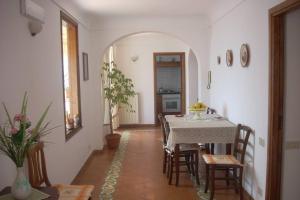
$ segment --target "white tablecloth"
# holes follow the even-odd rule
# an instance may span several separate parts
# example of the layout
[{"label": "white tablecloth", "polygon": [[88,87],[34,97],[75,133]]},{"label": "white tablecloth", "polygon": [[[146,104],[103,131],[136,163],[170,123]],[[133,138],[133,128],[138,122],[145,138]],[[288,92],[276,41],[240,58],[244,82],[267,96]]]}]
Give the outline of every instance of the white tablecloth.
[{"label": "white tablecloth", "polygon": [[173,150],[176,144],[185,143],[234,143],[235,135],[237,126],[231,122],[223,118],[218,115],[207,115],[205,114],[201,120],[194,120],[191,116],[177,117],[173,115],[167,115],[165,119],[169,122],[170,128],[170,132],[167,143],[168,148]]}]

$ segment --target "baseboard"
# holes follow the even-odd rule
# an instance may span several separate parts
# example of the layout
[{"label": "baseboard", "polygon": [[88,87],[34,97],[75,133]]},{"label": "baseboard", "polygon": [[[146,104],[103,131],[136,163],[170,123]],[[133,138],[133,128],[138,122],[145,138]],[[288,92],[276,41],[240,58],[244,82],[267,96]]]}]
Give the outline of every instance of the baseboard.
[{"label": "baseboard", "polygon": [[104,150],[93,150],[95,151],[91,152],[88,158],[85,162],[84,164],[79,171],[72,181],[71,184],[76,184],[76,180],[78,177],[82,172],[82,171],[86,170],[88,165],[91,161],[92,157],[96,154],[100,153]]},{"label": "baseboard", "polygon": [[152,128],[157,126],[154,124],[120,124],[119,128]]}]

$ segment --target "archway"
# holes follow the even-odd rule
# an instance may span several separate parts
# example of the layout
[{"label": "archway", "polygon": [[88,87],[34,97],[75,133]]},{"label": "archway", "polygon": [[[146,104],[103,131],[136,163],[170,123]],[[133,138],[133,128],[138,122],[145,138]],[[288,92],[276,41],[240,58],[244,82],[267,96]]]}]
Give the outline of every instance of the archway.
[{"label": "archway", "polygon": [[[164,33],[154,32],[144,32],[142,33],[136,33],[123,36],[118,39],[113,41],[106,49],[101,57],[101,62],[104,61],[109,62],[112,58],[117,64],[119,69],[121,69],[125,75],[132,79],[135,85],[136,92],[139,92],[139,110],[139,124],[149,125],[155,124],[154,99],[153,93],[154,89],[153,83],[154,79],[153,70],[153,52],[185,52],[186,62],[185,61],[186,70],[185,76],[186,84],[186,107],[188,107],[198,99],[198,86],[199,82],[198,78],[199,70],[198,72],[199,64],[197,57],[189,45],[176,37]],[[106,107],[103,105],[104,111]],[[107,118],[105,120],[107,123]]]}]

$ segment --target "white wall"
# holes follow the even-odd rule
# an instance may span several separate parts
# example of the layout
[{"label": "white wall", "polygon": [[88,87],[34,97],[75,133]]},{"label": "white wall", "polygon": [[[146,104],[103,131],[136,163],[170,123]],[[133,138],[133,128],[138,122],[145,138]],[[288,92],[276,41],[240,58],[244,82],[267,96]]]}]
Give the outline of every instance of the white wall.
[{"label": "white wall", "polygon": [[[207,102],[234,122],[247,124],[255,130],[255,140],[254,163],[248,163],[254,166],[253,171],[247,167],[246,188],[256,200],[264,199],[265,180],[266,174],[267,144],[263,147],[258,145],[258,138],[267,139],[268,109],[268,75],[269,71],[268,52],[268,8],[284,0],[243,0],[238,6],[223,14],[214,21],[209,29],[208,20],[202,17],[143,17],[137,18],[127,17],[95,19],[92,23],[83,20],[79,25],[79,53],[85,51],[89,53],[90,80],[86,82],[81,82],[81,86],[83,129],[67,143],[64,142],[64,131],[62,127],[57,129],[46,139],[54,143],[47,144],[46,153],[50,178],[54,183],[58,182],[69,183],[76,174],[92,149],[103,147],[102,127],[103,117],[100,84],[100,70],[103,55],[108,46],[119,39],[134,33],[147,32],[159,32],[171,35],[183,41],[194,51],[199,66],[198,71],[199,78],[198,87],[200,100]],[[59,7],[51,1],[36,1],[46,9],[46,20],[43,31],[35,37],[30,36],[27,27],[27,19],[19,15],[19,0],[1,0],[0,5],[0,25],[5,28],[0,28],[0,58],[1,62],[0,85],[1,101],[5,101],[12,112],[16,112],[23,92],[27,90],[30,96],[30,117],[35,120],[49,101],[54,102],[48,117],[52,121],[52,125],[63,124],[61,65],[59,29]],[[15,174],[14,165],[5,157],[0,154],[0,189],[6,185],[11,184]],[[239,48],[242,43],[249,43],[251,54],[250,64],[248,68],[242,68],[239,63]],[[78,9],[68,5],[68,1],[56,1],[68,10],[76,19],[85,19]],[[234,63],[231,68],[225,67],[225,49],[233,49]],[[209,92],[206,88],[208,69],[212,70],[212,88]],[[222,58],[222,64],[218,66],[215,59],[219,54]],[[87,29],[89,24],[92,29],[90,35]],[[3,121],[3,112],[0,112],[0,121]],[[257,194],[258,187],[262,190],[262,194]],[[253,178],[250,177],[253,172]]]},{"label": "white wall", "polygon": [[299,188],[300,182],[299,176],[300,162],[299,155],[300,151],[299,147],[293,148],[288,147],[291,142],[300,142],[299,122],[300,116],[300,107],[299,109],[300,95],[299,89],[300,81],[299,77],[300,75],[300,58],[299,60],[300,44],[299,36],[300,34],[300,8],[286,15],[285,24],[286,22],[285,33],[285,87],[284,110],[284,137],[283,162],[282,185],[282,200],[296,199],[300,197],[300,192]]},{"label": "white wall", "polygon": [[[140,124],[154,124],[154,91],[153,56],[153,52],[185,52],[186,60],[186,72],[188,72],[188,58],[189,48],[186,44],[181,41],[177,39],[164,34],[154,33],[142,33],[127,37],[118,41],[114,44],[116,51],[116,63],[118,64],[118,68],[127,76],[132,79],[135,87],[135,91],[139,93],[140,115]],[[140,57],[136,62],[132,62],[131,57],[136,55]],[[186,90],[186,96],[189,96],[189,90]],[[198,93],[195,89],[194,93]],[[188,79],[185,81],[188,82]]]},{"label": "white wall", "polygon": [[197,102],[199,95],[198,97],[198,92],[193,92],[195,91],[199,91],[198,86],[198,82],[203,81],[198,79],[198,70],[201,70],[199,69],[198,68],[198,62],[196,57],[193,51],[190,48],[188,56],[188,67],[187,74],[188,78],[187,87],[186,85],[189,94],[186,99],[187,103],[187,105],[191,105],[196,102]]},{"label": "white wall", "polygon": [[[254,159],[254,164],[252,161],[248,162],[246,177],[244,184],[249,193],[257,200],[264,199],[265,194],[267,155],[267,144],[263,147],[258,144],[258,139],[261,138],[267,142],[268,128],[268,108],[269,56],[268,51],[269,47],[268,30],[269,26],[268,19],[268,9],[281,1],[279,0],[246,0],[212,24],[211,31],[210,60],[210,69],[212,72],[212,80],[211,89],[209,92],[211,106],[217,109],[218,112],[226,116],[235,123],[242,123],[247,125],[255,130],[255,141],[250,142],[255,146],[255,152],[250,146]],[[240,47],[242,43],[248,43],[250,48],[250,64],[248,68],[242,68],[240,64],[239,55]],[[234,58],[232,67],[226,67],[225,55],[226,49],[232,49]],[[221,56],[222,60],[222,64],[217,66],[217,56]]]},{"label": "white wall", "polygon": [[[62,125],[53,131],[52,134],[44,138],[48,142],[45,151],[49,177],[52,183],[70,183],[75,176],[79,171],[93,149],[102,147],[102,139],[101,137],[102,127],[100,119],[100,84],[99,77],[94,69],[90,67],[90,80],[86,82],[82,82],[82,73],[81,76],[81,103],[83,127],[78,133],[67,142],[65,142],[64,129],[63,96],[60,35],[60,8],[51,1],[37,1],[45,10],[46,17],[42,32],[34,37],[30,36],[27,26],[28,20],[24,17],[20,15],[19,0],[0,0],[0,24],[2,28],[0,30],[0,61],[0,91],[1,95],[0,100],[6,103],[11,113],[16,113],[20,110],[20,105],[24,92],[28,90],[30,103],[28,109],[30,118],[34,125],[45,107],[51,102],[53,103],[47,119],[51,121],[51,126]],[[15,176],[15,168],[13,163],[6,157],[0,154],[0,191],[4,186],[11,185]],[[79,52],[80,74],[82,67],[82,51],[90,53],[90,48],[89,31],[79,22]],[[1,123],[5,120],[3,110],[1,106],[0,119]],[[67,11],[72,14],[72,10]]]},{"label": "white wall", "polygon": [[[173,36],[181,40],[193,50],[198,62],[199,68],[198,72],[199,74],[199,79],[203,79],[205,83],[208,76],[201,74],[201,70],[208,67],[209,59],[209,39],[210,39],[207,19],[203,17],[199,17],[195,16],[191,17],[186,17],[182,16],[183,17],[121,17],[99,18],[94,19],[91,24],[92,30],[92,43],[91,50],[93,58],[93,67],[100,68],[103,56],[107,48],[116,41],[122,38],[132,34],[146,32],[153,32],[164,33],[168,35]],[[200,99],[206,102],[208,101],[208,94],[204,92],[206,86],[201,85],[202,82],[198,82],[199,87],[198,87]]]}]

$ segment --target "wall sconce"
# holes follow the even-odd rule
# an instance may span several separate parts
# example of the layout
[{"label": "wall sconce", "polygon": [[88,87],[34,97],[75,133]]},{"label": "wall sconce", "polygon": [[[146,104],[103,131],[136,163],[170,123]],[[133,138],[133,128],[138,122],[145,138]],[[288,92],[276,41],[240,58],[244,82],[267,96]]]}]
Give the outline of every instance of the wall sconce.
[{"label": "wall sconce", "polygon": [[207,89],[211,89],[211,71],[208,71],[208,82]]},{"label": "wall sconce", "polygon": [[131,57],[132,62],[136,62],[139,58],[140,57],[136,55]]},{"label": "wall sconce", "polygon": [[39,33],[40,33],[43,27],[41,23],[37,21],[29,21],[28,26],[30,32],[32,36],[34,36]]},{"label": "wall sconce", "polygon": [[45,13],[44,9],[40,6],[31,0],[22,0],[20,1],[21,7],[21,14],[26,17],[30,19],[28,26],[30,32],[32,36],[34,36],[40,32],[41,32],[42,28],[42,24],[44,23]]}]

